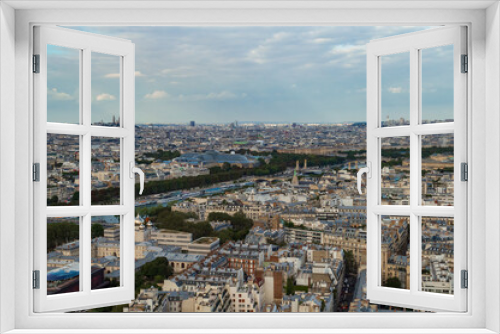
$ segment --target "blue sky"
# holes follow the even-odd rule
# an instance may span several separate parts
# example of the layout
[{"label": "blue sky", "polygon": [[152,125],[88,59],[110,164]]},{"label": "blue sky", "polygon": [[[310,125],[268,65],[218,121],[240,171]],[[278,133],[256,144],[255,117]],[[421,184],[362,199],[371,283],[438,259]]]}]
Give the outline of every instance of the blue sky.
[{"label": "blue sky", "polygon": [[[270,122],[333,123],[352,121],[364,121],[366,117],[366,75],[365,46],[369,40],[426,29],[426,27],[340,27],[81,27],[77,29],[132,40],[136,45],[136,123],[186,123],[193,120],[199,123],[218,123],[254,121]],[[49,120],[71,121],[71,111],[77,106],[78,82],[70,77],[78,61],[68,52],[54,50],[49,56]],[[117,111],[119,91],[116,60],[111,57],[93,57],[92,80],[93,99],[92,103],[93,121],[104,120],[108,122]],[[450,77],[441,73],[450,54],[446,48],[439,53],[444,57],[432,57],[425,66],[426,80],[426,109],[430,113],[445,113],[450,104]],[[403,62],[388,62],[387,72],[388,82],[383,89],[384,111],[391,119],[405,116],[408,90],[404,73],[408,70]]]}]

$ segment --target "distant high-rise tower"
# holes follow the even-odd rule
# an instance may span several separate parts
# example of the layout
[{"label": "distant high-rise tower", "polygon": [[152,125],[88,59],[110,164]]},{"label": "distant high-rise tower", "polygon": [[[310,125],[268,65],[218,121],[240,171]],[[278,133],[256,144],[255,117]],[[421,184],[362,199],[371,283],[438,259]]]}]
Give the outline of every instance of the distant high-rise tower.
[{"label": "distant high-rise tower", "polygon": [[304,162],[304,169],[307,169],[307,159],[305,159]]},{"label": "distant high-rise tower", "polygon": [[195,121],[190,121],[190,126],[193,127],[195,126]]},{"label": "distant high-rise tower", "polygon": [[115,115],[113,115],[112,120],[113,125],[116,124],[116,120]]}]

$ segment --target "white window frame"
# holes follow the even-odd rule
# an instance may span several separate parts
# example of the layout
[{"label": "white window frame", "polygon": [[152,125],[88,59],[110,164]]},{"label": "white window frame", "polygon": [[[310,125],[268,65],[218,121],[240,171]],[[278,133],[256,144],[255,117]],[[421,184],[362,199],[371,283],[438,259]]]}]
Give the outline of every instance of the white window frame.
[{"label": "white window frame", "polygon": [[[71,311],[126,303],[133,299],[135,293],[134,278],[135,267],[134,244],[135,175],[130,173],[135,160],[135,46],[131,41],[52,26],[43,25],[34,27],[34,54],[39,55],[39,73],[33,74],[34,94],[34,162],[39,164],[39,181],[33,184],[34,200],[34,269],[39,271],[39,288],[34,290],[34,312],[48,312],[62,310]],[[79,217],[79,291],[70,293],[47,295],[47,219],[51,217]],[[79,76],[79,124],[71,124],[47,122],[47,81],[48,77],[47,56],[47,44],[78,50],[80,62]],[[80,149],[79,169],[80,177],[80,200],[78,206],[47,206],[47,134],[61,134],[78,136]],[[117,214],[120,218],[120,287],[92,290],[91,283],[91,216],[106,216]],[[91,64],[92,52],[116,56],[119,61],[120,77],[119,115],[120,123],[119,127],[96,126],[91,124]],[[91,145],[93,137],[116,138],[120,140],[120,192],[119,205],[91,205],[91,162],[92,152]]]},{"label": "white window frame", "polygon": [[[454,332],[475,333],[491,333],[500,331],[500,280],[499,242],[500,196],[500,176],[498,172],[500,136],[499,125],[500,91],[500,13],[497,1],[435,1],[431,2],[405,1],[393,2],[377,1],[363,2],[343,1],[321,2],[313,1],[225,2],[143,2],[83,1],[73,2],[15,1],[0,3],[0,67],[2,71],[0,91],[2,95],[0,119],[0,210],[1,217],[0,280],[0,325],[2,331],[12,330],[16,333],[57,332],[79,332],[75,329],[92,329],[96,333],[118,332],[143,333],[148,328],[162,332],[209,332],[235,332],[239,329],[254,329],[260,332],[290,332],[411,333],[419,332],[446,333]],[[470,153],[469,220],[469,270],[468,309],[467,313],[406,314],[200,314],[33,314],[31,282],[32,260],[30,256],[32,219],[33,213],[25,208],[33,206],[29,199],[32,192],[31,171],[32,114],[30,61],[32,25],[37,24],[85,25],[301,25],[402,25],[466,24],[469,28],[469,50],[471,74],[468,79],[469,91],[469,113],[468,131],[472,134],[468,144]],[[4,162],[15,159],[15,164]],[[15,206],[15,211],[4,209]],[[485,263],[488,249],[488,267]],[[14,188],[15,198],[10,198]],[[15,147],[11,144],[14,135]]]},{"label": "white window frame", "polygon": [[[467,182],[461,180],[460,175],[461,163],[467,163],[467,73],[462,73],[461,64],[461,55],[467,55],[466,26],[449,26],[374,40],[367,45],[367,164],[370,170],[367,186],[367,298],[374,303],[426,310],[442,310],[462,312],[467,309],[466,301],[467,291],[461,287],[461,270],[467,270],[467,241],[466,237],[467,217]],[[422,284],[421,275],[421,221],[422,217],[445,217],[454,218],[454,230],[453,234],[454,246],[454,294],[440,294],[421,291]],[[422,124],[422,75],[421,50],[447,45],[453,45],[453,83],[454,91],[453,100],[454,122],[445,122],[430,124]],[[454,206],[421,206],[422,192],[422,182],[421,135],[454,134]],[[408,217],[410,228],[410,286],[406,289],[395,289],[382,286],[381,277],[382,270],[381,247],[381,220],[383,215]],[[404,53],[409,54],[409,125],[382,127],[381,79],[383,73],[382,60],[384,56]],[[410,159],[410,205],[382,205],[381,178],[381,140],[393,137],[407,137],[409,141]]]}]

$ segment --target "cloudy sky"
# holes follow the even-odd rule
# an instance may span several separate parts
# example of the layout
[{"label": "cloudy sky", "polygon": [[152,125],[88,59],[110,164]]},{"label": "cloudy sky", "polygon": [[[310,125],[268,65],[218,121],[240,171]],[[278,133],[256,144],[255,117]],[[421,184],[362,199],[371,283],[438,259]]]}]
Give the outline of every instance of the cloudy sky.
[{"label": "cloudy sky", "polygon": [[[193,120],[199,123],[220,123],[254,121],[270,122],[329,123],[366,120],[366,75],[365,46],[369,40],[426,29],[425,27],[80,27],[81,30],[132,40],[136,46],[136,123],[186,123]],[[77,66],[78,60],[76,53],[52,46],[49,50],[49,72],[48,85],[49,121],[77,122],[78,94]],[[118,113],[118,59],[110,56],[92,55],[92,121],[110,121],[112,116]],[[448,47],[435,50],[438,57],[428,57],[424,67],[425,87],[424,108],[429,113],[450,113],[450,72],[442,69],[451,68],[449,61],[452,49]],[[408,60],[401,56],[383,62],[384,75],[382,79],[384,117],[398,118],[408,113]]]}]

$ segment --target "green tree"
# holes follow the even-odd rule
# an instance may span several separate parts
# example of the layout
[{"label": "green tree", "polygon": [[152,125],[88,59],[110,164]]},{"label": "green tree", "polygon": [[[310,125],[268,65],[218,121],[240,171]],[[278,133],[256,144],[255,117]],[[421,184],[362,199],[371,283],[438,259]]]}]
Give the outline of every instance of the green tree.
[{"label": "green tree", "polygon": [[357,272],[357,268],[355,259],[354,255],[352,251],[348,250],[349,251],[345,251],[344,256],[345,263],[346,265],[346,269],[349,274],[356,274]]},{"label": "green tree", "polygon": [[49,251],[53,250],[58,246],[67,243],[75,241],[79,239],[79,225],[75,223],[67,221],[62,222],[54,223],[47,224],[47,250]]},{"label": "green tree", "polygon": [[140,275],[146,277],[146,279],[153,282],[159,276],[164,277],[164,279],[168,278],[173,274],[173,270],[169,263],[168,259],[164,257],[159,257],[154,260],[145,264],[145,265],[141,267],[140,272],[139,270]]},{"label": "green tree", "polygon": [[228,241],[233,240],[233,231],[229,229],[224,229],[226,230],[222,230],[217,233],[217,236],[220,240],[220,244],[223,244]]},{"label": "green tree", "polygon": [[388,287],[397,288],[401,288],[402,286],[402,284],[399,278],[395,277],[390,277],[385,281],[383,286]]},{"label": "green tree", "polygon": [[291,295],[295,294],[295,288],[294,279],[291,277],[289,277],[288,276],[286,285],[285,290],[286,295]]},{"label": "green tree", "polygon": [[101,224],[97,223],[96,224],[92,224],[91,229],[91,237],[94,238],[100,237],[104,236],[104,228]]},{"label": "green tree", "polygon": [[180,152],[176,151],[169,151],[157,150],[157,152],[145,153],[144,156],[149,158],[153,158],[156,160],[171,160],[175,158],[180,156]]},{"label": "green tree", "polygon": [[47,205],[50,206],[56,206],[58,204],[59,200],[58,201],[58,196],[54,195],[49,199],[47,199]]},{"label": "green tree", "polygon": [[71,201],[71,205],[78,205],[79,201],[79,191],[76,191],[72,196]]},{"label": "green tree", "polygon": [[[298,154],[280,153],[273,151],[272,153],[266,152],[253,152],[251,153],[260,156],[272,156],[268,164],[262,164],[255,168],[241,168],[237,166],[228,166],[210,168],[210,174],[156,181],[152,181],[146,182],[143,195],[147,195],[158,194],[177,190],[188,189],[196,187],[205,187],[217,183],[237,180],[245,176],[260,176],[271,175],[284,171],[288,168],[293,168],[297,160],[302,161],[307,158],[309,166],[330,166],[337,169],[350,159],[338,156],[325,156],[305,154]],[[116,187],[105,188],[91,191],[92,203],[97,204],[108,204],[115,203],[120,195],[120,189]],[[146,153],[145,156],[150,158],[162,160],[170,160],[180,155],[179,151],[160,151],[150,153]],[[394,149],[394,152],[390,151],[389,156],[398,158],[405,157],[409,154],[408,150],[400,149]],[[77,191],[73,196],[70,205],[77,205],[79,194]],[[136,184],[135,190],[138,197],[139,184]],[[59,201],[57,205],[68,205]],[[355,156],[351,160],[360,158]]]}]

